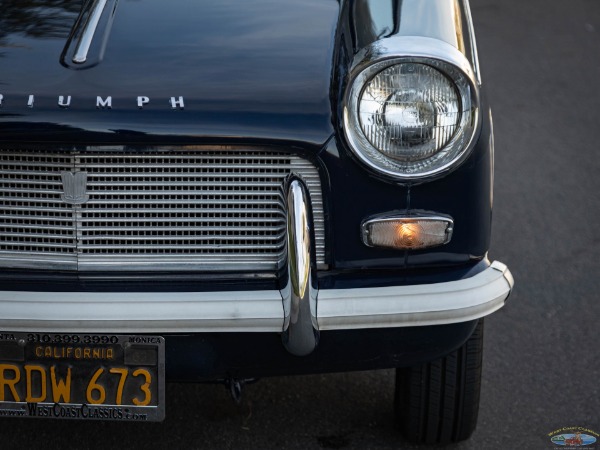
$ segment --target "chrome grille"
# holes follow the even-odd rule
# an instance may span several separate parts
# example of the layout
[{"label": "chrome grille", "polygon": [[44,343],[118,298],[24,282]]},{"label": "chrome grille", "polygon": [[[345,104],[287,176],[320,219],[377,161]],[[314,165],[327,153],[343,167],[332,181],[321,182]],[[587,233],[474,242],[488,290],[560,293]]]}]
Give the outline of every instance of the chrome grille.
[{"label": "chrome grille", "polygon": [[[71,153],[0,150],[0,266],[20,268],[55,268],[76,270],[274,270],[284,257],[285,217],[282,193],[283,180],[291,173],[297,173],[306,181],[312,198],[314,212],[317,262],[323,266],[325,253],[323,208],[320,182],[317,170],[311,163],[297,156],[267,151],[196,147],[133,152],[120,148],[96,148]],[[61,175],[66,172],[86,172],[88,201],[82,204],[69,204],[61,197],[65,194]]]}]

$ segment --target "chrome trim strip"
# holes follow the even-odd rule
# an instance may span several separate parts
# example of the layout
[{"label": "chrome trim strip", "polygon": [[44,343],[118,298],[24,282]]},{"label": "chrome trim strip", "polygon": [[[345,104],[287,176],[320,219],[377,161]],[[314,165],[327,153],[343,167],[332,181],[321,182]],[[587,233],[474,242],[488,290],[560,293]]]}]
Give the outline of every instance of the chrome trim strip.
[{"label": "chrome trim strip", "polygon": [[[398,2],[397,25],[397,35],[404,36],[419,36],[432,38],[446,42],[462,52],[465,48],[460,15],[460,11],[457,0],[403,0]],[[381,0],[371,0],[374,2]]]},{"label": "chrome trim strip", "polygon": [[[263,261],[241,254],[231,254],[227,257],[221,256],[210,256],[188,258],[184,260],[162,255],[150,255],[146,258],[133,256],[124,258],[115,261],[113,256],[108,255],[104,258],[92,257],[78,257],[67,254],[52,254],[32,256],[28,258],[24,258],[16,252],[0,254],[0,268],[22,269],[25,264],[31,268],[41,270],[62,270],[73,271],[78,269],[80,273],[87,273],[101,271],[136,272],[137,271],[164,271],[168,272],[183,271],[214,271],[217,266],[221,271],[238,272],[247,272],[250,264],[255,271],[272,272],[274,261]],[[283,261],[283,255],[276,261],[276,265]],[[324,270],[328,267],[323,264],[318,267]]]},{"label": "chrome trim strip", "polygon": [[73,62],[77,64],[81,64],[86,62],[88,53],[100,19],[108,0],[94,0],[90,15],[85,25],[74,56],[73,57]]},{"label": "chrome trim strip", "polygon": [[474,72],[478,85],[481,86],[482,82],[481,77],[476,38],[471,11],[470,4],[469,0],[462,0],[465,14],[464,14],[467,25],[469,35],[471,51],[471,60]]},{"label": "chrome trim strip", "polygon": [[312,219],[312,209],[308,189],[302,180],[298,175],[293,174],[286,180],[284,191],[287,215],[286,226],[287,233],[286,242],[286,270],[287,282],[285,288],[281,290],[284,317],[282,341],[287,350],[294,355],[301,356],[309,354],[316,348],[318,341],[318,327],[316,319],[317,305],[317,284],[313,244],[314,240],[314,233]]},{"label": "chrome trim strip", "polygon": [[[0,291],[0,330],[15,331],[143,333],[196,332],[281,332],[283,319],[281,294],[278,290],[258,291],[148,293],[124,292],[101,293],[95,292],[26,292]],[[483,317],[501,308],[511,291],[514,281],[508,268],[500,262],[494,262],[489,268],[471,278],[438,284],[371,288],[320,290],[319,295],[319,330],[337,330],[367,328],[384,328],[455,323]]]}]

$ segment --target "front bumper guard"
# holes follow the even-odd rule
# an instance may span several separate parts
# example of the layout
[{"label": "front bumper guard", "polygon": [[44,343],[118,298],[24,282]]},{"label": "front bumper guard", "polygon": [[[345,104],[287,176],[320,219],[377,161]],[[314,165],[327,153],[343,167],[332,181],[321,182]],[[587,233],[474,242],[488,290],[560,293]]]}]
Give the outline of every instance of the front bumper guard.
[{"label": "front bumper guard", "polygon": [[284,198],[287,206],[286,239],[285,287],[280,291],[283,302],[284,316],[282,339],[283,344],[290,353],[301,356],[311,353],[317,346],[319,335],[317,317],[317,297],[318,289],[316,277],[316,265],[313,248],[314,236],[312,209],[309,192],[303,181],[297,175],[292,175],[286,181],[284,188]]}]

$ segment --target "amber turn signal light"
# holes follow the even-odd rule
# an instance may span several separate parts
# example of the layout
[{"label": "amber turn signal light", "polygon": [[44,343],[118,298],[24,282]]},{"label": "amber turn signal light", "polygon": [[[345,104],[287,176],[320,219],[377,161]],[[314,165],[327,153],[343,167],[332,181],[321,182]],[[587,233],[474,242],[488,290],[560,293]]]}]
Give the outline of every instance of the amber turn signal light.
[{"label": "amber turn signal light", "polygon": [[453,221],[450,217],[437,215],[409,214],[405,215],[382,216],[369,218],[362,223],[362,238],[365,245],[372,247],[383,247],[404,250],[413,250],[429,248],[445,244],[450,241],[453,229]]}]

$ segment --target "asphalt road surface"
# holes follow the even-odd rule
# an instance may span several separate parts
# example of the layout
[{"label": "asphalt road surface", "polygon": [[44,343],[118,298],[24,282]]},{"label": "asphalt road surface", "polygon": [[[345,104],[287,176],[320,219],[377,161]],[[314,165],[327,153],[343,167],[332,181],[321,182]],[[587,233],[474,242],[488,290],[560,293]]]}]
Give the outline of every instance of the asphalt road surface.
[{"label": "asphalt road surface", "polygon": [[[507,263],[516,278],[516,288],[506,307],[486,320],[484,375],[479,425],[471,440],[454,447],[458,449],[552,449],[547,433],[568,426],[579,426],[600,432],[600,263],[600,21],[599,0],[472,0],[484,80],[494,113],[496,140],[496,179],[493,242],[490,257]],[[223,387],[212,385],[168,385],[168,416],[164,423],[150,424],[5,419],[0,421],[0,448],[106,448],[298,449],[412,448],[397,435],[392,420],[393,370],[372,372],[267,379],[248,387],[241,405],[236,407]]]}]

